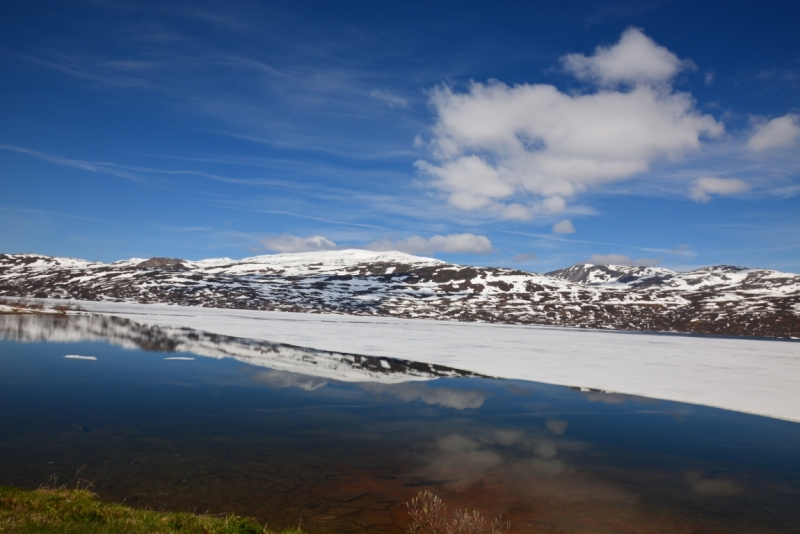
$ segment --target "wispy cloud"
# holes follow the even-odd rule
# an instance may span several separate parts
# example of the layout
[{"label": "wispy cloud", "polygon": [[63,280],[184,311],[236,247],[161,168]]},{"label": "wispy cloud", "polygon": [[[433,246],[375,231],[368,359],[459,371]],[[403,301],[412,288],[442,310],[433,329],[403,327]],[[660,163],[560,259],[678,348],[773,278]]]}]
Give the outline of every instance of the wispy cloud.
[{"label": "wispy cloud", "polygon": [[644,246],[640,245],[610,242],[580,239],[571,238],[549,234],[525,232],[506,232],[506,233],[528,237],[538,238],[544,241],[552,241],[577,244],[582,245],[595,245],[634,250],[664,254],[686,255],[695,254],[685,245],[681,245],[675,248],[670,249]]},{"label": "wispy cloud", "polygon": [[384,89],[375,89],[370,92],[370,96],[375,99],[383,102],[391,108],[409,108],[409,102],[406,98],[400,97]]},{"label": "wispy cloud", "polygon": [[101,219],[80,214],[68,213],[61,211],[49,210],[32,208],[17,206],[0,205],[0,211],[5,212],[12,212],[39,215],[52,216],[60,218],[74,219],[94,223],[92,224],[113,225],[123,225],[119,222],[105,219]]},{"label": "wispy cloud", "polygon": [[153,72],[156,67],[165,67],[166,65],[152,61],[118,61],[99,58],[95,56],[80,55],[61,52],[38,55],[23,53],[4,47],[0,46],[0,53],[7,56],[76,78],[106,88],[122,88],[156,90],[160,87],[152,80]]},{"label": "wispy cloud", "polygon": [[139,182],[147,182],[143,175],[186,176],[195,176],[217,181],[237,184],[261,186],[265,185],[274,186],[278,185],[283,186],[288,185],[276,180],[239,178],[215,174],[203,171],[179,169],[162,169],[149,167],[125,165],[112,162],[94,161],[74,159],[46,153],[22,147],[11,145],[0,144],[0,150],[24,154],[40,160],[62,166],[74,168],[96,173],[107,174]]},{"label": "wispy cloud", "polygon": [[103,162],[96,162],[62,157],[25,148],[11,145],[0,144],[0,150],[19,153],[44,161],[58,165],[87,171],[97,173],[103,173],[134,181],[140,182],[144,181],[142,177],[116,165]]},{"label": "wispy cloud", "polygon": [[295,23],[278,23],[284,15],[279,6],[257,8],[241,5],[241,9],[251,12],[252,19],[229,24],[220,21],[231,19],[229,10],[204,9],[205,17],[194,16],[195,9],[149,9],[162,16],[178,16],[211,24],[215,36],[234,36],[237,43],[245,37],[259,46],[236,46],[230,40],[206,38],[208,32],[185,26],[179,32],[162,20],[160,26],[130,21],[117,31],[114,50],[78,46],[55,50],[44,45],[19,51],[8,47],[0,48],[1,54],[69,77],[100,92],[127,89],[150,93],[173,118],[193,128],[212,129],[223,135],[255,140],[275,146],[362,156],[389,153],[398,149],[398,128],[406,129],[407,135],[422,126],[418,118],[407,114],[392,118],[393,128],[375,128],[371,136],[340,135],[342,131],[360,131],[377,122],[386,125],[387,117],[376,116],[376,109],[364,105],[365,96],[372,96],[390,107],[409,108],[409,101],[387,88],[376,89],[379,80],[385,83],[386,77],[369,66],[369,53],[360,52],[361,62],[353,62],[353,54],[333,52],[357,45],[352,41],[328,43],[325,34],[309,39],[288,38]]}]

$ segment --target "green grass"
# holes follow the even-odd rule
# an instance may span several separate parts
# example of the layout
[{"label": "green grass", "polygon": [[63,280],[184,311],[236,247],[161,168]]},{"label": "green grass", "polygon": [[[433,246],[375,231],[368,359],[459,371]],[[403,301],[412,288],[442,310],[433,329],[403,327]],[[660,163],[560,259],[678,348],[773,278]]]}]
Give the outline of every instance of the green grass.
[{"label": "green grass", "polygon": [[[195,515],[187,513],[161,512],[135,509],[119,504],[102,502],[90,491],[78,489],[71,490],[62,488],[28,491],[0,486],[0,533],[48,534],[52,533],[79,534],[117,534],[121,533],[140,534],[184,533],[189,534],[261,534],[270,532],[254,520],[233,515],[221,516]],[[281,534],[302,534],[298,531],[288,531]]]}]

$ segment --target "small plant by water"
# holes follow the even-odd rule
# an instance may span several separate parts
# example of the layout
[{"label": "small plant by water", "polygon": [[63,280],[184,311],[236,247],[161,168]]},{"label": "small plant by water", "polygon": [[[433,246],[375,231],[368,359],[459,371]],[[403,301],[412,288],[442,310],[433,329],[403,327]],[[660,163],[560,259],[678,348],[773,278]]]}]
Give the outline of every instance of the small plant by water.
[{"label": "small plant by water", "polygon": [[[100,501],[95,494],[85,489],[46,488],[30,491],[0,486],[0,533],[27,534],[175,534],[265,534],[269,532],[266,527],[259,525],[255,520],[234,515],[196,515],[191,513],[138,510],[124,505]],[[302,534],[298,531],[288,531],[281,534]]]},{"label": "small plant by water", "polygon": [[477,510],[469,511],[468,509],[456,510],[448,514],[445,502],[430,491],[419,491],[417,496],[407,503],[408,512],[412,520],[408,528],[409,534],[503,534],[510,530],[510,522],[504,521],[500,515],[490,522]]}]

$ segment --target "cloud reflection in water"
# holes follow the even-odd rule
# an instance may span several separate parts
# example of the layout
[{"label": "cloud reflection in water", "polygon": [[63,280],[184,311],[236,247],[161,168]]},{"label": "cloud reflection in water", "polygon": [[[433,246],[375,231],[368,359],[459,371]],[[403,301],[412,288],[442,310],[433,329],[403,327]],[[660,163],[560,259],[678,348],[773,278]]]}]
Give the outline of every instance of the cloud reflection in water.
[{"label": "cloud reflection in water", "polygon": [[271,371],[259,371],[252,374],[251,380],[274,389],[297,388],[306,391],[315,391],[327,385],[329,381],[321,378],[285,371],[269,370]]},{"label": "cloud reflection in water", "polygon": [[[367,392],[379,395],[387,395],[405,402],[421,401],[425,404],[458,410],[477,409],[483,405],[488,395],[486,391],[475,389],[467,390],[463,389],[440,387],[431,387],[427,382],[409,382],[397,384],[389,384],[365,382],[354,384]],[[251,376],[251,380],[274,389],[297,388],[306,391],[315,391],[337,381],[290,372],[274,370],[256,371]]]},{"label": "cloud reflection in water", "polygon": [[390,395],[403,401],[410,402],[419,400],[426,404],[459,410],[480,408],[489,394],[482,390],[469,390],[440,387],[430,387],[428,383],[414,382],[408,382],[399,384],[364,383],[357,384],[367,391],[377,394]]}]

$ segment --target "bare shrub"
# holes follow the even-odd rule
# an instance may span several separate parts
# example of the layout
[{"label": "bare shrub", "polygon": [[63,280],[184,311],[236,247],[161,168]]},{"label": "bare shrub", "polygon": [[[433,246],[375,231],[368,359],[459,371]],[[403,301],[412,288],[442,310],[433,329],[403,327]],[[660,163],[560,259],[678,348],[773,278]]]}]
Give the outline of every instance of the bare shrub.
[{"label": "bare shrub", "polygon": [[[45,310],[45,302],[20,298],[13,299],[4,297],[0,297],[0,305],[4,305],[19,310],[31,310],[40,311]],[[64,304],[57,304],[52,307],[52,309],[63,314],[69,311],[85,311],[81,306],[71,303],[66,303]]]},{"label": "bare shrub", "polygon": [[412,520],[408,529],[410,534],[503,534],[510,530],[510,522],[504,521],[500,515],[490,523],[477,509],[471,512],[467,509],[457,510],[448,515],[446,504],[437,496],[429,491],[421,491],[406,505]]},{"label": "bare shrub", "polygon": [[27,301],[25,306],[29,308],[29,309],[40,310],[44,309],[45,306],[43,302],[37,301]]},{"label": "bare shrub", "polygon": [[57,311],[61,313],[65,313],[69,311],[83,311],[83,308],[81,306],[70,303],[64,304],[58,304],[53,306],[53,310]]}]

